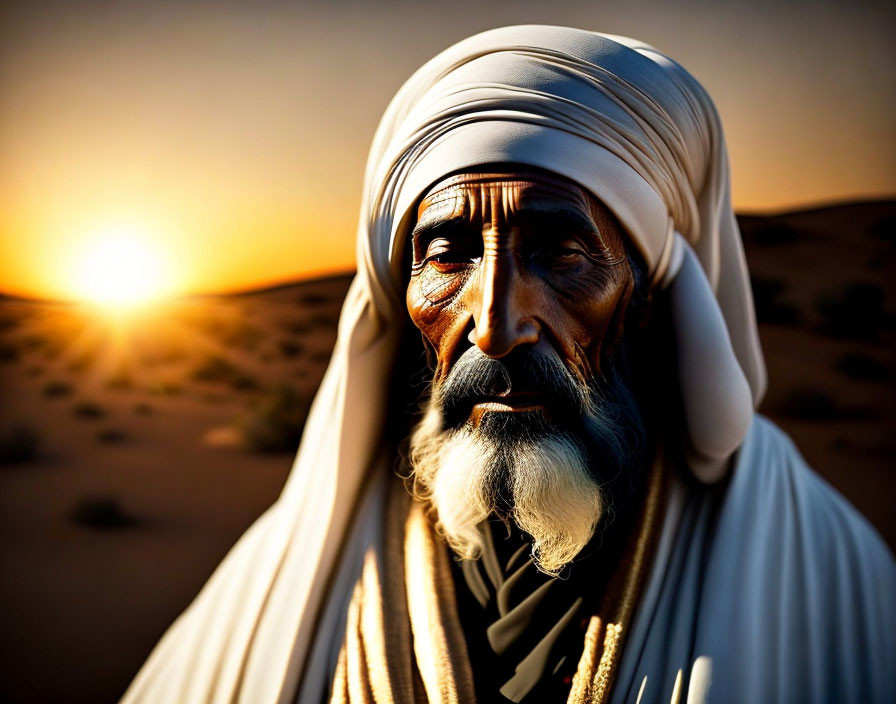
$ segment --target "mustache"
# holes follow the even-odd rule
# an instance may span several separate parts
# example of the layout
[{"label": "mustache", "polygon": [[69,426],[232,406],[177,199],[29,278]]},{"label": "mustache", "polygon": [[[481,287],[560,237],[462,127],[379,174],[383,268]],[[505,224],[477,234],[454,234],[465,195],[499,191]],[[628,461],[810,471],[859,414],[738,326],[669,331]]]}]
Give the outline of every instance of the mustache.
[{"label": "mustache", "polygon": [[441,405],[447,427],[458,427],[465,422],[475,404],[485,400],[491,400],[516,392],[537,394],[540,401],[552,408],[553,412],[579,417],[592,410],[592,397],[589,387],[573,374],[553,351],[529,347],[500,358],[487,357],[478,347],[473,346],[465,351],[455,363],[447,376],[433,391]]}]

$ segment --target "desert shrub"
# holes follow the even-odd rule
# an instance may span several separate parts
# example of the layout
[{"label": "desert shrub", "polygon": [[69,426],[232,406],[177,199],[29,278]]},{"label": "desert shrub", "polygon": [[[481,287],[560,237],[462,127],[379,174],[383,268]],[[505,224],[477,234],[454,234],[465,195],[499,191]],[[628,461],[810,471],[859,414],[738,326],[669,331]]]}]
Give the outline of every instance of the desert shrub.
[{"label": "desert shrub", "polygon": [[22,340],[22,344],[25,349],[31,351],[36,351],[45,349],[50,343],[50,339],[39,334],[34,333],[25,336]]},{"label": "desert shrub", "polygon": [[0,464],[13,464],[31,461],[38,457],[42,438],[37,430],[26,424],[20,423],[0,432]]},{"label": "desert shrub", "polygon": [[134,412],[140,415],[146,416],[154,414],[154,408],[149,404],[145,402],[139,402],[134,405]]},{"label": "desert shrub", "polygon": [[168,380],[163,380],[155,383],[149,388],[150,392],[157,395],[173,397],[171,396],[179,396],[183,391],[183,386],[176,382]]},{"label": "desert shrub", "polygon": [[249,351],[254,350],[264,338],[263,332],[256,327],[240,321],[232,324],[222,334],[221,340],[225,345]]},{"label": "desert shrub", "polygon": [[832,420],[843,416],[842,410],[834,398],[828,393],[820,389],[808,388],[801,388],[793,390],[786,395],[780,405],[779,409],[781,413],[792,418],[807,420]]},{"label": "desert shrub", "polygon": [[52,380],[43,385],[42,391],[43,395],[49,397],[58,397],[67,396],[71,394],[73,390],[72,386],[68,382],[57,380]]},{"label": "desert shrub", "polygon": [[884,307],[884,293],[880,287],[871,283],[857,283],[845,286],[840,292],[826,294],[817,301],[817,309],[822,318],[822,331],[834,337],[872,341],[877,340],[881,331],[888,323]]},{"label": "desert shrub", "polygon": [[278,343],[278,347],[281,355],[286,358],[294,358],[300,356],[304,351],[304,347],[302,344],[286,339],[281,339]]},{"label": "desert shrub", "polygon": [[315,313],[308,319],[312,326],[317,327],[331,328],[334,329],[338,326],[338,317],[330,314],[322,313]]},{"label": "desert shrub", "polygon": [[763,323],[785,325],[796,325],[800,319],[800,312],[796,306],[782,298],[787,285],[781,279],[758,276],[751,276],[751,282],[756,313],[758,321]]},{"label": "desert shrub", "polygon": [[76,404],[73,409],[73,412],[77,417],[90,420],[99,419],[105,417],[106,413],[102,407],[96,403],[91,401],[83,401]]},{"label": "desert shrub", "polygon": [[0,315],[0,332],[4,332],[13,330],[19,326],[22,320],[22,318],[10,312]]},{"label": "desert shrub", "polygon": [[5,343],[0,343],[0,362],[5,362],[9,363],[18,361],[20,354],[18,349],[14,344],[3,342]]},{"label": "desert shrub", "polygon": [[125,511],[116,498],[108,496],[84,497],[74,505],[69,515],[70,519],[77,524],[94,529],[105,530],[123,529],[133,527],[139,524],[139,520]]},{"label": "desert shrub", "polygon": [[201,362],[193,371],[191,375],[194,380],[212,383],[231,383],[240,373],[238,368],[230,362],[222,357],[217,355],[210,355]]},{"label": "desert shrub", "polygon": [[122,430],[115,428],[104,428],[97,432],[96,438],[99,442],[105,444],[124,444],[128,439],[127,434]]},{"label": "desert shrub", "polygon": [[192,316],[192,324],[199,328],[202,332],[225,346],[251,350],[263,339],[263,333],[256,327],[241,320],[224,315],[206,315]]},{"label": "desert shrub", "polygon": [[119,369],[108,378],[107,377],[106,384],[107,388],[118,390],[126,390],[134,387],[134,381],[132,375],[125,369]]},{"label": "desert shrub", "polygon": [[861,353],[848,353],[837,360],[835,366],[840,373],[852,380],[872,382],[887,380],[890,376],[888,368],[877,359]]},{"label": "desert shrub", "polygon": [[267,453],[294,452],[300,439],[311,400],[300,395],[291,386],[279,385],[268,390],[255,401],[239,423],[239,428],[246,446],[253,451]]},{"label": "desert shrub", "polygon": [[323,294],[311,292],[300,295],[297,302],[302,305],[308,305],[315,306],[325,304],[329,302],[329,298]]},{"label": "desert shrub", "polygon": [[35,377],[39,376],[44,372],[44,368],[40,365],[36,365],[31,367],[27,370],[28,377]]},{"label": "desert shrub", "polygon": [[281,328],[290,335],[297,336],[305,335],[313,330],[313,326],[306,322],[294,320],[285,320],[280,323]]},{"label": "desert shrub", "polygon": [[232,380],[232,387],[237,390],[242,391],[253,391],[258,389],[259,385],[255,377],[248,374],[240,373]]}]

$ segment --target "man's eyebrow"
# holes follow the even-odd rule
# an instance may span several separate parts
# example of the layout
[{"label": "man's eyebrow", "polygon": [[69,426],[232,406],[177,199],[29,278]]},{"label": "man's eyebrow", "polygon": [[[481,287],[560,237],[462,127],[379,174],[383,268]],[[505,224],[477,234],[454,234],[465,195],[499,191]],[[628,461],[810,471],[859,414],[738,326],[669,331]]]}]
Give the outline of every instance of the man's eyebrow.
[{"label": "man's eyebrow", "polygon": [[[512,218],[522,223],[528,222],[542,224],[549,223],[591,236],[600,244],[603,244],[601,232],[592,219],[577,208],[559,208],[555,206],[540,206],[533,203],[517,209]],[[414,227],[411,235],[415,244],[428,237],[434,236],[441,229],[449,230],[458,227],[469,228],[472,224],[466,215],[459,213],[451,216],[434,216],[421,218]]]},{"label": "man's eyebrow", "polygon": [[560,208],[547,206],[541,207],[527,205],[516,212],[513,218],[522,222],[530,221],[542,224],[548,223],[573,230],[580,233],[592,236],[603,245],[602,234],[593,219],[577,209],[569,208]]},{"label": "man's eyebrow", "polygon": [[470,226],[469,218],[462,214],[458,214],[447,217],[437,216],[427,218],[425,217],[418,221],[412,232],[412,236],[415,242],[443,228],[450,228],[462,226]]}]

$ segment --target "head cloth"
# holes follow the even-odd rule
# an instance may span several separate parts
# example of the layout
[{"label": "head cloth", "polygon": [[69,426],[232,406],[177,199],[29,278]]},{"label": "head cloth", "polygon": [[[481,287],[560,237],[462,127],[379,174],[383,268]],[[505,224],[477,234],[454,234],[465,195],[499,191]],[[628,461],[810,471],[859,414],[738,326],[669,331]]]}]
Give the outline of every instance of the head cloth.
[{"label": "head cloth", "polygon": [[682,438],[694,475],[706,482],[719,480],[744,437],[766,381],[740,235],[730,204],[727,156],[719,116],[704,89],[681,66],[648,45],[627,38],[564,27],[529,25],[493,29],[463,40],[430,60],[405,83],[388,106],[373,141],[366,169],[357,243],[358,271],[344,304],[334,354],[312,407],[293,469],[281,496],[234,547],[190,607],[166,633],[123,701],[292,702],[301,679],[303,691],[315,691],[305,682],[326,670],[310,650],[324,599],[367,477],[384,462],[382,436],[389,380],[405,315],[401,260],[404,240],[418,200],[439,179],[460,169],[502,162],[545,168],[577,182],[610,207],[647,263],[654,285],[669,287],[686,438]]}]

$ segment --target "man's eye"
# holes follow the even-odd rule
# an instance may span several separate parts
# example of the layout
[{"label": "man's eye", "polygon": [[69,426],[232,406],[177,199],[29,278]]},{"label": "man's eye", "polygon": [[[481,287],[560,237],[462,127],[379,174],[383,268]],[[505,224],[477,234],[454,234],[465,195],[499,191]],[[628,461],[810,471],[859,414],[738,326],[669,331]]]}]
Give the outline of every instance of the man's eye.
[{"label": "man's eye", "polygon": [[535,250],[531,256],[538,261],[555,261],[561,263],[575,263],[588,256],[581,248],[574,245],[551,244],[549,245],[543,245]]},{"label": "man's eye", "polygon": [[480,254],[465,246],[454,245],[443,241],[431,243],[427,251],[422,265],[431,264],[439,270],[448,270],[455,269],[476,263],[480,259]]},{"label": "man's eye", "polygon": [[473,263],[479,258],[461,252],[451,251],[439,252],[428,257],[427,261],[445,264],[460,264]]}]

